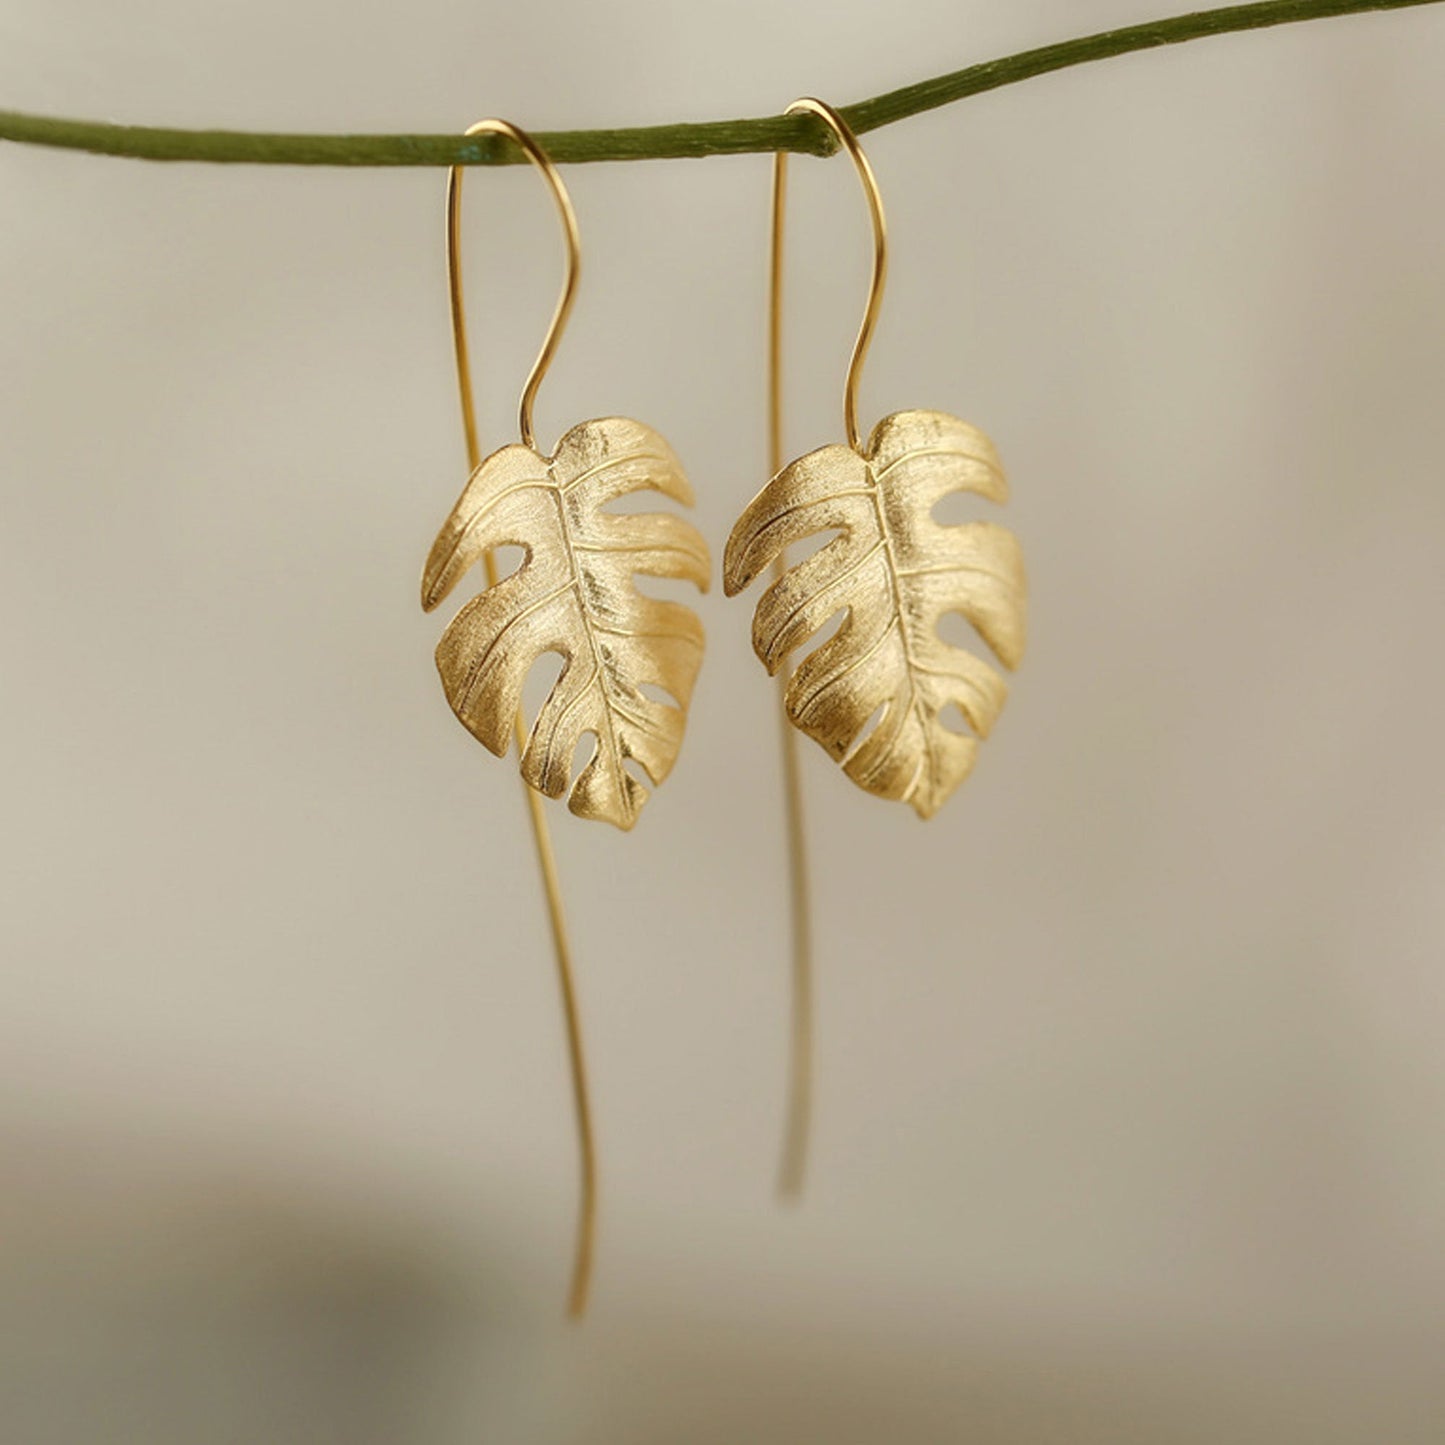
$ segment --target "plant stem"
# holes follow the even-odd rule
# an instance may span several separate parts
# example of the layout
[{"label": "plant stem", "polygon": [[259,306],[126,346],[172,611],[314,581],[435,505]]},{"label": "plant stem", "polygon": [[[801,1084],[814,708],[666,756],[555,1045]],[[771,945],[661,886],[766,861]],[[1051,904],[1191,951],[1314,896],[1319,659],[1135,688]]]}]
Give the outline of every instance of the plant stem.
[{"label": "plant stem", "polygon": [[[438,166],[515,163],[525,159],[513,144],[498,136],[296,134],[141,127],[0,111],[0,140],[154,160],[333,166]],[[1267,0],[1167,18],[1066,41],[965,68],[840,108],[855,132],[867,132],[954,101],[1071,66],[1196,39],[1307,20],[1441,3],[1437,0]],[[775,115],[760,118],[576,131],[535,132],[535,138],[556,163],[686,158],[783,150],[826,156],[837,146],[832,134],[816,117]]]}]

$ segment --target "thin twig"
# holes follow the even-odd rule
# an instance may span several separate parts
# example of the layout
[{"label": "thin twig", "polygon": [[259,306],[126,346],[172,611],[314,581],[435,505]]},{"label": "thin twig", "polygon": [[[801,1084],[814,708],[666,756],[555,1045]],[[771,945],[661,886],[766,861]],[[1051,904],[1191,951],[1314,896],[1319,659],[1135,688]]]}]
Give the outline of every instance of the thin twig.
[{"label": "thin twig", "polygon": [[[149,160],[337,166],[438,166],[516,163],[524,158],[505,138],[426,134],[392,135],[320,135],[140,127],[0,111],[0,139]],[[853,130],[863,133],[964,98],[1072,66],[1190,40],[1320,18],[1441,3],[1437,0],[1267,0],[1167,18],[1066,41],[979,64],[840,108]],[[535,138],[557,163],[686,158],[782,150],[826,156],[836,147],[830,131],[812,115],[575,131],[535,132]]]}]

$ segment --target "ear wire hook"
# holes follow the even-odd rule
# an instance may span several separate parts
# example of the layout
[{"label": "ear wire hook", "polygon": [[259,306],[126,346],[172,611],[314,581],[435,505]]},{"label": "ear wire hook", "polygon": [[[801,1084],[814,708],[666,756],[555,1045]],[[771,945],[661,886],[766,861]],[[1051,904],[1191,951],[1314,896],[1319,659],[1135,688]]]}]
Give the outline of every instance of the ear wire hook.
[{"label": "ear wire hook", "polygon": [[[564,234],[566,252],[563,284],[542,346],[524,385],[519,404],[519,431],[524,446],[535,446],[532,416],[535,398],[556,351],[574,301],[580,270],[580,241],[574,209],[561,177],[550,159],[527,133],[506,120],[488,117],[467,128],[465,136],[492,134],[504,136],[523,151],[529,161],[539,170],[552,192]],[[465,324],[460,257],[460,202],[464,167],[452,166],[448,172],[447,201],[448,274],[452,324],[463,415],[471,466],[475,468],[480,460]]]},{"label": "ear wire hook", "polygon": [[[824,121],[853,161],[869,208],[873,241],[873,261],[867,303],[847,369],[844,390],[844,415],[848,444],[856,451],[861,449],[861,436],[857,418],[857,394],[861,372],[876,325],[886,280],[888,255],[886,221],[879,188],[871,166],[853,130],[835,108],[814,97],[803,97],[790,104],[785,115],[809,113]],[[782,237],[781,223],[788,153],[779,150],[774,156],[774,296],[780,294]],[[781,467],[781,455],[774,457],[774,472]]]},{"label": "ear wire hook", "polygon": [[[541,797],[523,782],[552,936],[566,1027],[580,1164],[579,1211],[568,1312],[575,1320],[585,1313],[590,1287],[596,1228],[596,1157],[580,1018],[559,874]],[[519,404],[519,429],[523,445],[535,447],[532,414],[536,394],[554,355],[574,301],[580,266],[580,245],[576,218],[566,189],[550,159],[524,131],[504,120],[489,117],[469,127],[465,135],[500,134],[516,144],[543,176],[552,192],[564,233],[566,252],[563,284],[544,341],[523,388]],[[448,283],[457,375],[469,465],[474,472],[481,460],[467,343],[460,259],[460,208],[463,168],[455,165],[449,169],[446,194]],[[526,747],[525,720],[520,710],[513,726],[519,753]],[[499,581],[494,554],[485,554],[485,570],[488,587]]]},{"label": "ear wire hook", "polygon": [[[787,1111],[777,1190],[786,1199],[802,1194],[811,1128],[813,1059],[813,929],[798,733],[788,719],[785,703],[779,711],[789,872],[792,955],[792,1013]],[[857,415],[857,394],[862,368],[880,311],[887,270],[887,230],[881,197],[874,173],[852,129],[835,109],[817,98],[803,97],[790,104],[785,115],[809,113],[824,121],[854,162],[869,207],[874,248],[869,294],[847,370],[844,387],[844,421],[849,445],[856,451],[862,450]],[[783,263],[788,152],[774,152],[772,184],[768,358],[768,422],[770,473],[774,476],[783,468],[781,350]],[[785,699],[793,669],[784,666],[778,670],[779,697]],[[773,575],[781,579],[787,568],[785,553],[778,556]]]}]

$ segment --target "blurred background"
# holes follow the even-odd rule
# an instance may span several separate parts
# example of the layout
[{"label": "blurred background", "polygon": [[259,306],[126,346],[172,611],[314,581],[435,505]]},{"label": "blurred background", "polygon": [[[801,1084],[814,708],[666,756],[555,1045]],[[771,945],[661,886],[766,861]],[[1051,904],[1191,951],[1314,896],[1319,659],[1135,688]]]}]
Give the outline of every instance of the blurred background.
[{"label": "blurred background", "polygon": [[[1445,891],[1445,484],[1445,6],[1221,38],[1045,77],[868,136],[893,229],[893,276],[861,401],[865,422],[910,405],[958,411],[990,432],[1008,464],[1032,581],[1031,651],[973,780],[930,825],[861,793],[807,746],[820,976],[816,1140],[806,1199],[781,1209],[771,1194],[784,1098],[788,958],[774,691],[749,650],[750,600],[703,599],[710,645],[680,763],[630,837],[551,809],[575,935],[602,1159],[602,1228],[593,1315],[581,1330],[561,1320],[577,1182],[559,1004],[516,775],[466,736],[442,699],[416,589],[423,555],[465,477],[446,311],[441,173],[159,165],[0,145],[0,960],[1,1398],[6,1443],[469,1442],[1436,1442],[1445,1437]],[[15,109],[155,124],[285,130],[458,130],[488,112],[540,129],[766,114],[808,91],[843,104],[946,69],[1174,9],[1158,0],[848,0],[368,5],[299,0],[6,0],[0,8],[0,103]],[[767,158],[568,167],[585,248],[581,300],[536,414],[544,446],[579,419],[623,411],[660,427],[688,465],[714,555],[763,475]],[[845,161],[793,166],[787,347],[790,455],[839,437],[841,380],[869,265],[865,215]],[[521,169],[473,174],[465,238],[485,443],[501,443],[557,285],[559,246],[545,190]]]}]

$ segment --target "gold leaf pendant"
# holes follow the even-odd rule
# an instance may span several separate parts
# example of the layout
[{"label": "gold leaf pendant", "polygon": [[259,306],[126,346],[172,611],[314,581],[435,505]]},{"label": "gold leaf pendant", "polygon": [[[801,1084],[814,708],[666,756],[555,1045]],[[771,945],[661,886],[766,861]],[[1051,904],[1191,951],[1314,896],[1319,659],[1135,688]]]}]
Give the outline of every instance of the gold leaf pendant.
[{"label": "gold leaf pendant", "polygon": [[[838,444],[811,452],[782,469],[745,510],[727,541],[723,587],[730,597],[746,588],[791,545],[826,531],[840,534],[786,572],[764,593],[756,609],[752,633],[754,649],[771,674],[839,611],[846,613],[837,633],[807,654],[790,679],[784,701],[790,720],[825,749],[857,784],[876,796],[908,802],[922,818],[932,816],[966,777],[1007,696],[1007,686],[997,671],[968,650],[945,642],[937,628],[944,614],[957,611],[971,623],[1005,669],[1016,668],[1025,646],[1026,583],[1020,546],[1011,532],[988,521],[939,524],[932,511],[951,492],[973,492],[998,504],[1007,500],[1007,481],[992,443],[977,428],[944,413],[914,410],[885,417],[860,449]],[[943,720],[954,704],[973,732],[957,731]]]},{"label": "gold leaf pendant", "polygon": [[[439,605],[469,568],[500,546],[521,546],[525,555],[519,568],[466,603],[447,627],[435,654],[448,702],[467,729],[498,757],[507,751],[528,672],[543,654],[559,653],[564,666],[539,711],[521,754],[520,774],[530,786],[551,798],[567,795],[572,813],[631,829],[650,792],[627,764],[637,764],[654,785],[663,782],[677,757],[703,649],[703,629],[695,613],[679,603],[644,596],[635,586],[634,575],[686,580],[707,591],[710,567],[707,545],[692,523],[666,512],[616,514],[607,506],[634,492],[651,491],[690,506],[693,493],[676,456],[658,432],[634,420],[615,417],[584,422],[565,433],[551,458],[521,443],[505,446],[478,464],[433,545],[425,567],[421,600],[428,611]],[[595,735],[595,751],[573,779],[573,758],[587,733]],[[648,694],[647,688],[662,690],[670,703]]]}]

